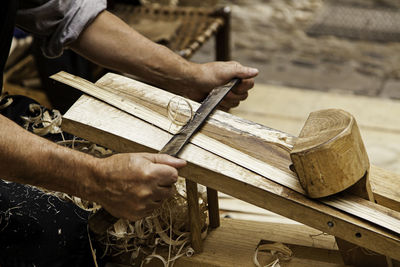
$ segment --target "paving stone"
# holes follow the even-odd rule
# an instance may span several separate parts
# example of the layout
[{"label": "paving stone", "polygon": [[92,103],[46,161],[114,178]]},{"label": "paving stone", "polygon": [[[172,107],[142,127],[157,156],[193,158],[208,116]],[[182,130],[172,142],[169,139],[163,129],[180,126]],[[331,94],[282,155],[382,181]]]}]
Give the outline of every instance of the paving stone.
[{"label": "paving stone", "polygon": [[400,80],[394,80],[392,79],[385,82],[383,89],[380,93],[379,96],[384,97],[396,99],[400,99]]}]

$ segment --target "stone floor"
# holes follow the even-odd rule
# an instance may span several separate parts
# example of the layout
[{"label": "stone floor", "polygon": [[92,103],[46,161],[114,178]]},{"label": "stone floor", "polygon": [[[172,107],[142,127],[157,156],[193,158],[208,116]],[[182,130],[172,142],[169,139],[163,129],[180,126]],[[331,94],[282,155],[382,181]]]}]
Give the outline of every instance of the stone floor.
[{"label": "stone floor", "polygon": [[[400,99],[400,43],[393,42],[389,43],[344,39],[331,36],[312,37],[307,35],[306,31],[327,1],[319,0],[305,0],[299,1],[281,0],[233,1],[224,1],[232,7],[232,58],[244,64],[260,68],[260,74],[256,82],[267,84],[273,84],[315,90]],[[194,57],[194,61],[203,62],[213,59],[213,40],[202,48]]]},{"label": "stone floor", "polygon": [[[400,112],[400,43],[388,43],[342,39],[333,36],[323,37],[311,37],[304,33],[323,4],[323,0],[286,1],[229,1],[232,5],[232,58],[243,64],[259,68],[260,73],[256,80],[256,85],[248,100],[239,107],[234,113],[272,127],[297,135],[310,111],[326,108],[342,108],[352,113],[359,122],[362,134],[372,163],[400,174],[400,131],[398,119]],[[213,40],[211,40],[194,56],[193,61],[202,62],[213,60]]]}]

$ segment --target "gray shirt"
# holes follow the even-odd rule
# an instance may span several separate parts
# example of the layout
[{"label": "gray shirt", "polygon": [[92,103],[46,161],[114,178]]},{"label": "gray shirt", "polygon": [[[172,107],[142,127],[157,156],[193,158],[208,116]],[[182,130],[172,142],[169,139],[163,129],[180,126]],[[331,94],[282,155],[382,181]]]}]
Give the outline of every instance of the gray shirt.
[{"label": "gray shirt", "polygon": [[56,57],[61,55],[64,49],[72,42],[77,39],[80,34],[90,22],[94,20],[98,14],[106,8],[106,0],[20,0],[19,8],[17,12],[16,23],[18,27],[31,33],[40,40],[43,53],[48,57]]}]

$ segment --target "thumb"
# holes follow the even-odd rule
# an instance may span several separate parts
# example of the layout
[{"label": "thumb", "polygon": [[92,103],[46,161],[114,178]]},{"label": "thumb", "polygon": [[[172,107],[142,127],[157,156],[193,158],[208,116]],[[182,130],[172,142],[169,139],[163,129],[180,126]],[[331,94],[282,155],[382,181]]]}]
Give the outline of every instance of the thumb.
[{"label": "thumb", "polygon": [[143,156],[152,162],[158,164],[163,164],[168,165],[175,168],[180,168],[185,166],[186,165],[186,161],[185,160],[170,156],[166,154],[155,154],[147,153],[143,155]]},{"label": "thumb", "polygon": [[239,63],[234,61],[230,61],[231,62],[226,62],[228,65],[225,70],[226,70],[226,75],[230,77],[235,77],[243,79],[248,79],[253,78],[258,75],[259,72],[258,69],[244,66]]}]

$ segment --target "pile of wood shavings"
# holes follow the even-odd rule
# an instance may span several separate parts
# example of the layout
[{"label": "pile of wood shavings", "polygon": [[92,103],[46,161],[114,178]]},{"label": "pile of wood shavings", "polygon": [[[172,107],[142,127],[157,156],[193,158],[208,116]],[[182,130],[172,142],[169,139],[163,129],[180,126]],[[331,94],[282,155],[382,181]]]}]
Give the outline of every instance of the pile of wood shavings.
[{"label": "pile of wood shavings", "polygon": [[[152,260],[156,259],[162,262],[164,266],[173,266],[175,260],[183,256],[189,256],[193,255],[194,251],[190,246],[189,233],[189,223],[187,213],[187,209],[186,194],[184,186],[184,179],[180,178],[176,185],[176,194],[171,198],[165,201],[159,209],[155,210],[151,216],[142,219],[135,222],[131,222],[126,220],[120,220],[102,236],[98,237],[98,241],[105,246],[104,255],[116,256],[128,253],[130,254],[130,263],[135,264],[146,265]],[[203,235],[204,239],[207,231],[206,220],[207,215],[205,199],[200,193],[200,206]]]},{"label": "pile of wood shavings", "polygon": [[[154,259],[161,261],[165,267],[173,266],[175,260],[183,256],[189,256],[193,255],[194,251],[190,246],[189,231],[189,220],[187,208],[186,191],[183,178],[180,178],[175,186],[176,192],[174,196],[164,202],[160,208],[154,211],[152,215],[137,221],[133,222],[127,220],[121,219],[102,236],[96,236],[95,240],[104,246],[104,252],[102,257],[107,256],[115,257],[122,254],[129,255],[129,263],[135,266],[142,266],[147,264]],[[107,157],[114,153],[110,150],[84,140],[78,139],[74,137],[70,140],[66,140],[61,129],[61,114],[57,111],[43,111],[41,106],[34,104],[30,108],[32,112],[36,111],[36,117],[22,117],[26,123],[25,128],[31,127],[34,133],[43,136],[50,134],[60,134],[63,140],[56,143],[93,155],[97,157]],[[63,193],[50,191],[40,188],[44,192],[72,202],[80,208],[94,213],[102,207],[98,204],[87,201],[80,198]],[[206,225],[207,213],[206,192],[203,188],[199,188],[199,195],[200,217],[202,224],[202,237],[205,238],[207,231],[207,223]],[[95,252],[92,250],[95,259]]]}]

